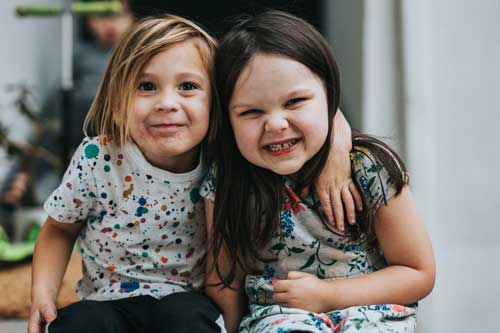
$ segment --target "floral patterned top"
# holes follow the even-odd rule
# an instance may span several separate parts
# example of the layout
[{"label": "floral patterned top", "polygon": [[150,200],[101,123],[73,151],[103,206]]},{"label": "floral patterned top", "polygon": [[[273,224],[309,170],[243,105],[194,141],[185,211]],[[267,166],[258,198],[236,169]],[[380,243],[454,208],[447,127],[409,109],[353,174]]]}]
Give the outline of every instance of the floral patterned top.
[{"label": "floral patterned top", "polygon": [[136,145],[128,143],[120,150],[109,137],[85,138],[76,151],[60,185],[46,201],[44,207],[49,216],[62,223],[85,223],[78,239],[83,260],[83,276],[78,285],[77,292],[83,299],[105,300],[144,295],[160,298],[171,293],[201,288],[203,281],[203,267],[200,263],[205,253],[206,232],[203,201],[199,195],[199,188],[205,173],[200,163],[195,169],[187,173],[175,174],[152,166],[144,157]]},{"label": "floral patterned top", "polygon": [[[370,247],[365,240],[351,241],[341,232],[328,224],[318,196],[313,190],[306,199],[302,199],[293,191],[294,183],[285,176],[286,193],[282,206],[279,229],[275,232],[270,242],[263,250],[266,257],[272,256],[278,259],[274,262],[261,264],[262,275],[247,275],[245,285],[250,307],[250,314],[245,317],[240,327],[240,332],[277,332],[281,333],[295,331],[318,332],[347,332],[350,327],[358,327],[360,331],[376,327],[382,332],[411,332],[415,325],[415,308],[411,307],[397,306],[398,311],[392,311],[391,305],[380,305],[368,307],[356,307],[324,314],[316,314],[298,309],[285,308],[275,304],[273,300],[273,278],[286,279],[289,271],[300,271],[313,274],[322,279],[350,278],[369,273],[387,266],[383,254],[379,248]],[[355,180],[360,186],[365,204],[376,210],[392,198],[396,192],[393,181],[389,176],[387,171],[368,151],[357,148],[351,155]],[[212,167],[202,186],[201,194],[209,198],[214,199],[213,184],[215,175]],[[371,311],[375,311],[378,315],[372,320]],[[383,325],[388,325],[389,330],[381,329]],[[394,325],[389,318],[396,318]],[[387,312],[380,316],[380,311]]]}]

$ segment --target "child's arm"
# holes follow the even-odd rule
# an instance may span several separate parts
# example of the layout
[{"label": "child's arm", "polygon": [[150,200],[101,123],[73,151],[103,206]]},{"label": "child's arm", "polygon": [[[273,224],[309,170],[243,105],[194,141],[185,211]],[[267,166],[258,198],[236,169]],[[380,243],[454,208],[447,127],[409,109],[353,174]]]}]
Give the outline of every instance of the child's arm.
[{"label": "child's arm", "polygon": [[[207,256],[206,282],[205,283],[207,295],[211,297],[220,308],[223,316],[226,329],[228,333],[237,332],[241,319],[245,312],[246,302],[243,285],[244,275],[239,273],[230,288],[222,288],[221,281],[214,267],[214,260],[210,247]],[[211,235],[214,205],[210,200],[205,199],[205,204],[207,231],[208,235]],[[228,273],[224,269],[224,263],[227,263],[227,256],[223,252],[217,260],[222,274]]]},{"label": "child's arm", "polygon": [[355,206],[361,211],[363,207],[362,199],[351,178],[351,163],[349,154],[352,148],[351,129],[348,123],[339,109],[334,119],[334,125],[331,148],[328,159],[323,170],[315,182],[315,186],[329,223],[335,226],[342,231],[344,230],[344,207],[350,224],[355,224]]},{"label": "child's arm", "polygon": [[32,301],[28,329],[29,333],[40,333],[44,331],[44,326],[55,319],[57,315],[55,304],[60,285],[66,269],[75,240],[84,223],[61,223],[49,217],[48,217],[41,230],[36,242],[32,267],[32,282],[31,297]]},{"label": "child's arm", "polygon": [[387,205],[379,208],[376,213],[375,230],[382,250],[389,266],[378,271],[354,278],[329,281],[321,280],[310,274],[299,272],[291,272],[288,280],[277,282],[274,289],[276,301],[289,306],[317,312],[325,312],[357,305],[365,305],[389,303],[394,304],[411,304],[421,299],[432,291],[435,279],[435,263],[430,240],[423,222],[417,210],[409,188],[405,186],[400,194],[389,201]]}]

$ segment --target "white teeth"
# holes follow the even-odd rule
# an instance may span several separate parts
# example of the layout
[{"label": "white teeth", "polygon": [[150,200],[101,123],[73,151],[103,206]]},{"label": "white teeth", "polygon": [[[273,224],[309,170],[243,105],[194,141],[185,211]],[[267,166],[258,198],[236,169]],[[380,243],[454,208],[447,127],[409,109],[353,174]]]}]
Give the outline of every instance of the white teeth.
[{"label": "white teeth", "polygon": [[293,146],[296,142],[296,140],[295,139],[285,143],[281,144],[269,145],[267,146],[271,152],[272,150],[273,152],[282,150],[287,149]]}]

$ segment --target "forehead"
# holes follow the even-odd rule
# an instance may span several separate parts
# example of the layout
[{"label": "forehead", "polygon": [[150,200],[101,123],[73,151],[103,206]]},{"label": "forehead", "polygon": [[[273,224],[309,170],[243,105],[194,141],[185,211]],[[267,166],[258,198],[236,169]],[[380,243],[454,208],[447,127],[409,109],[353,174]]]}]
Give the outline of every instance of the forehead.
[{"label": "forehead", "polygon": [[170,72],[173,71],[181,71],[194,72],[198,74],[206,76],[208,73],[208,69],[204,61],[199,47],[194,40],[185,40],[187,41],[178,42],[169,46],[157,53],[151,58],[146,63],[142,69],[142,73],[146,73],[158,71]]},{"label": "forehead", "polygon": [[275,96],[282,93],[287,94],[294,90],[298,90],[315,89],[318,85],[322,86],[322,81],[307,67],[301,63],[285,56],[274,54],[266,54],[258,53],[250,60],[241,73],[237,80],[231,100],[243,99],[251,97],[256,97]]}]

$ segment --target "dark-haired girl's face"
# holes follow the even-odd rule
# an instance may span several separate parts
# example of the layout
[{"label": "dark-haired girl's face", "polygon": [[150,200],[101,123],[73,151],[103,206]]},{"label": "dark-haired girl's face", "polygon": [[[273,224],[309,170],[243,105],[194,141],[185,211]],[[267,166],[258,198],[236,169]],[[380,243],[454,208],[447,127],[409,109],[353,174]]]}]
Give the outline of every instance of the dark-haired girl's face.
[{"label": "dark-haired girl's face", "polygon": [[326,92],[322,80],[304,65],[290,58],[279,55],[258,53],[252,58],[241,73],[236,83],[234,91],[229,104],[229,114],[235,137],[239,150],[246,159],[253,164],[281,175],[292,175],[300,170],[304,164],[318,152],[326,140],[328,133],[328,109]]}]

